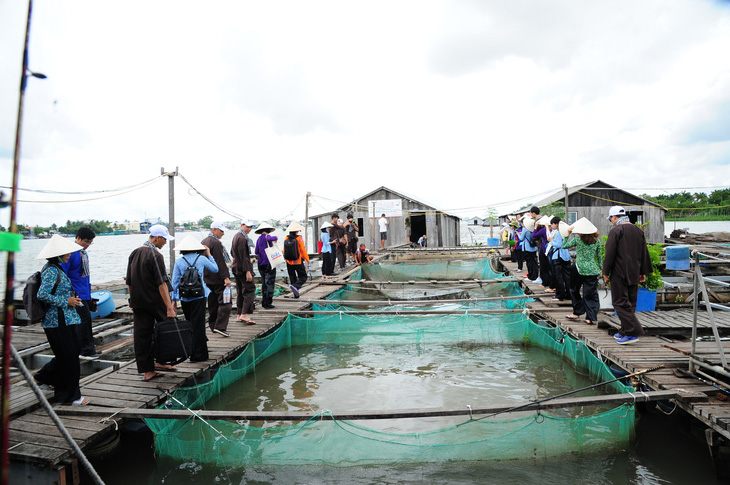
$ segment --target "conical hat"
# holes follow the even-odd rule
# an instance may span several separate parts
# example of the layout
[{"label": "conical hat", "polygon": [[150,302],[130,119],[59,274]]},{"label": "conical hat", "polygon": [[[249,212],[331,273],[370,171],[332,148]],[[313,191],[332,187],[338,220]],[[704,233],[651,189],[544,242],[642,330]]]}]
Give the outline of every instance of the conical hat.
[{"label": "conical hat", "polygon": [[68,239],[56,234],[55,233],[46,244],[38,255],[36,259],[47,259],[60,256],[78,251],[84,249],[83,247]]},{"label": "conical hat", "polygon": [[191,234],[190,234],[177,245],[175,249],[177,251],[203,251],[207,248],[201,244],[197,237]]},{"label": "conical hat", "polygon": [[523,218],[522,223],[525,228],[529,231],[533,231],[535,226],[535,220],[528,216]]},{"label": "conical hat", "polygon": [[558,225],[558,228],[561,235],[564,239],[568,237],[568,231],[570,227],[568,224],[561,220]]},{"label": "conical hat", "polygon": [[550,225],[550,220],[553,218],[544,214],[536,223],[547,227],[548,226]]},{"label": "conical hat", "polygon": [[256,234],[260,234],[265,230],[274,230],[275,228],[269,224],[263,221],[255,231]]},{"label": "conical hat", "polygon": [[580,234],[593,234],[598,231],[597,227],[590,222],[587,218],[583,217],[576,222],[573,226],[573,233]]},{"label": "conical hat", "polygon": [[321,225],[320,230],[322,229],[326,229],[334,226],[329,222],[326,221]]},{"label": "conical hat", "polygon": [[304,227],[296,221],[292,221],[288,227],[287,226],[286,232],[298,232],[304,230]]}]

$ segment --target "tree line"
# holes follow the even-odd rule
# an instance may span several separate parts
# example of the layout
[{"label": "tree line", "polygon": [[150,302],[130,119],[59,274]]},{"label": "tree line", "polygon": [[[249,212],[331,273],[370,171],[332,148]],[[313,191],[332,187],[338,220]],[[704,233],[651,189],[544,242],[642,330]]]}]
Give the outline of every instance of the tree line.
[{"label": "tree line", "polygon": [[653,196],[642,194],[641,197],[658,204],[668,209],[667,219],[689,218],[704,219],[710,220],[719,218],[723,219],[730,218],[730,188],[715,190],[708,194],[703,192],[693,193],[685,191],[672,194],[662,194],[657,196]]}]

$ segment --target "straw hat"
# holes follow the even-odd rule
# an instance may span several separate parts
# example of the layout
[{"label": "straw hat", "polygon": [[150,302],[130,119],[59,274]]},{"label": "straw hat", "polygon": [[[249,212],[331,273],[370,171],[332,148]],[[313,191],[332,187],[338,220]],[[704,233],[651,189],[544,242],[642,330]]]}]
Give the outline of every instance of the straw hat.
[{"label": "straw hat", "polygon": [[329,222],[326,221],[321,225],[320,230],[322,229],[326,229],[334,226]]},{"label": "straw hat", "polygon": [[561,220],[558,225],[558,229],[560,233],[560,234],[564,239],[568,237],[568,231],[570,227],[567,223]]},{"label": "straw hat", "polygon": [[304,227],[296,221],[292,221],[288,227],[287,226],[286,232],[298,232],[304,230]]},{"label": "straw hat", "polygon": [[535,220],[528,216],[527,216],[523,218],[522,223],[525,228],[529,231],[533,231],[535,226]]},{"label": "straw hat", "polygon": [[543,215],[536,223],[546,227],[550,225],[550,221],[552,218],[551,216]]},{"label": "straw hat", "polygon": [[207,248],[201,244],[197,237],[191,234],[186,237],[176,246],[175,251],[203,251]]},{"label": "straw hat", "polygon": [[84,249],[84,248],[76,243],[57,234],[54,234],[46,244],[38,255],[36,259],[48,259],[68,254]]},{"label": "straw hat", "polygon": [[583,217],[573,224],[573,233],[580,234],[593,234],[598,231],[597,227],[590,222],[587,218]]},{"label": "straw hat", "polygon": [[259,226],[254,232],[257,234],[261,234],[263,231],[268,230],[272,230],[272,232],[275,228],[267,223],[263,221]]}]

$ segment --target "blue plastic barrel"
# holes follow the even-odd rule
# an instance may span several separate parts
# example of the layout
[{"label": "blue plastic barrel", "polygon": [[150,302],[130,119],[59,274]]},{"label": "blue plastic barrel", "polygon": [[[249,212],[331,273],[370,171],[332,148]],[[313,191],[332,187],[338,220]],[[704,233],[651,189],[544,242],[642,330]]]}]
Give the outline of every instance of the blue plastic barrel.
[{"label": "blue plastic barrel", "polygon": [[675,246],[666,246],[666,269],[671,270],[690,270],[690,253],[689,246],[685,245],[679,245]]},{"label": "blue plastic barrel", "polygon": [[116,309],[115,304],[113,300],[112,295],[109,291],[99,291],[95,292],[92,292],[91,297],[98,300],[97,305],[97,312],[91,312],[91,318],[103,318],[109,315]]},{"label": "blue plastic barrel", "polygon": [[639,286],[638,291],[636,307],[636,312],[655,311],[656,305],[657,291],[649,290]]},{"label": "blue plastic barrel", "polygon": [[499,238],[488,238],[487,241],[487,245],[490,247],[494,247],[499,246]]}]

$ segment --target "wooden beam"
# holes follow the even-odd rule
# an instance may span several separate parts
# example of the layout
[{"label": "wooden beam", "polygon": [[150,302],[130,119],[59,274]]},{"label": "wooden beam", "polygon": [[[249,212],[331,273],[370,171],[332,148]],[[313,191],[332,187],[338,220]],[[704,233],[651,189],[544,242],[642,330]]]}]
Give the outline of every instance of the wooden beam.
[{"label": "wooden beam", "polygon": [[[207,420],[218,420],[235,421],[239,420],[262,421],[305,421],[315,418],[320,419],[357,420],[417,418],[494,414],[510,412],[520,404],[493,406],[465,408],[405,409],[401,410],[333,412],[324,416],[315,413],[278,411],[243,411],[233,410],[227,411],[195,410],[196,414]],[[518,411],[530,411],[587,406],[612,405],[673,399],[681,399],[685,402],[707,401],[706,394],[681,392],[673,390],[644,392],[632,394],[615,394],[557,399],[539,403],[526,403]],[[65,416],[84,416],[124,418],[175,419],[187,419],[193,417],[189,410],[165,409],[124,409],[87,406],[85,407],[56,407],[57,414]]]}]

